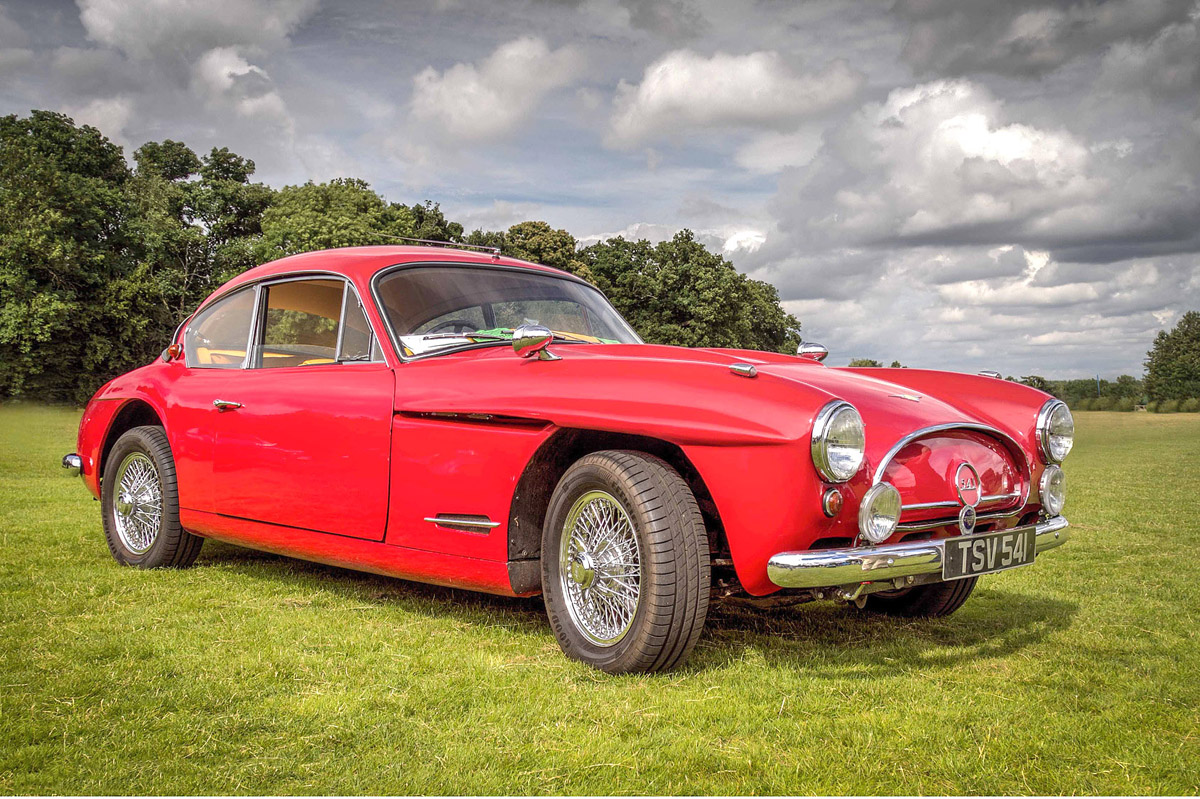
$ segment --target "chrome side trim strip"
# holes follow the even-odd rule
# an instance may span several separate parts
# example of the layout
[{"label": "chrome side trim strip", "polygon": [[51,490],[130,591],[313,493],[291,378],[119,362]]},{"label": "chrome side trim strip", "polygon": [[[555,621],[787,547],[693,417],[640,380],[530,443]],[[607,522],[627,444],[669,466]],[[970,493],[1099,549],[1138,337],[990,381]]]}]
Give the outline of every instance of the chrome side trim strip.
[{"label": "chrome side trim strip", "polygon": [[433,517],[424,517],[424,521],[440,525],[448,525],[489,529],[500,526],[499,522],[492,521],[486,517],[440,515]]},{"label": "chrome side trim strip", "polygon": [[[960,507],[962,503],[952,500],[943,501],[907,504],[902,506],[902,511],[939,508],[956,508]],[[1002,501],[1009,501],[1019,499],[1021,495],[1020,492],[1013,492],[1008,494],[984,496],[980,498],[979,505],[987,503]]]},{"label": "chrome side trim strip", "polygon": [[[946,543],[960,539],[956,536],[945,539],[880,546],[778,553],[769,560],[767,570],[769,579],[778,586],[786,588],[823,588],[889,580],[911,576],[941,573]],[[1031,526],[1035,529],[1035,547],[1037,554],[1059,546],[1068,540],[1066,519],[1059,515]]]}]

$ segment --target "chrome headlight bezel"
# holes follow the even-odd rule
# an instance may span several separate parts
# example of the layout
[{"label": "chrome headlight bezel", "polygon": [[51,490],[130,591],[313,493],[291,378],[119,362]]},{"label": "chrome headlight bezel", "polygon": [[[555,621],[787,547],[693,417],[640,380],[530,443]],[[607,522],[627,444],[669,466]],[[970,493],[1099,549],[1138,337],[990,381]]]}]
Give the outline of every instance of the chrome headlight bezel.
[{"label": "chrome headlight bezel", "polygon": [[[897,528],[902,510],[902,501],[898,490],[891,483],[881,482],[872,486],[864,495],[860,504],[858,517],[860,537],[873,544],[879,544],[891,537]],[[883,528],[873,523],[879,520],[883,521]]]},{"label": "chrome headlight bezel", "polygon": [[[857,474],[865,461],[865,428],[861,415],[853,405],[843,400],[834,400],[825,405],[816,416],[813,425],[811,444],[811,452],[812,460],[819,474],[828,482],[839,483],[847,482]],[[860,432],[861,444],[852,469],[838,468],[830,457],[828,448],[829,442],[828,437],[835,424],[845,414],[852,414]]]},{"label": "chrome headlight bezel", "polygon": [[[1060,464],[1070,452],[1073,446],[1074,434],[1073,416],[1065,403],[1057,399],[1050,399],[1043,405],[1038,414],[1035,431],[1040,451],[1046,463],[1051,464]],[[1055,436],[1052,432],[1056,419],[1056,414],[1061,420],[1061,414],[1065,414],[1071,428],[1070,438],[1065,448],[1060,453],[1055,447],[1053,443]]]}]

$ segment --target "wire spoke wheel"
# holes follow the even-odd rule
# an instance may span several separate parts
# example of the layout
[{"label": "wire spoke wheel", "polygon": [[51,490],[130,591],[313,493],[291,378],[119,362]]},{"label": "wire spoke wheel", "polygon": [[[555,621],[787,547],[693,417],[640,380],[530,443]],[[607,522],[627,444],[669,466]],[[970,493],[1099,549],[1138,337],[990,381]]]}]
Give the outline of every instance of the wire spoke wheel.
[{"label": "wire spoke wheel", "polygon": [[153,545],[160,530],[163,511],[163,497],[160,476],[153,460],[145,454],[136,451],[128,454],[120,464],[116,476],[116,496],[113,505],[113,524],[122,544],[131,552],[139,555],[148,551]]},{"label": "wire spoke wheel", "polygon": [[612,646],[621,641],[629,630],[639,607],[641,595],[641,555],[636,531],[628,513],[616,498],[604,491],[592,490],[579,497],[568,512],[561,538],[559,573],[568,612],[578,628],[589,641],[600,647]]}]

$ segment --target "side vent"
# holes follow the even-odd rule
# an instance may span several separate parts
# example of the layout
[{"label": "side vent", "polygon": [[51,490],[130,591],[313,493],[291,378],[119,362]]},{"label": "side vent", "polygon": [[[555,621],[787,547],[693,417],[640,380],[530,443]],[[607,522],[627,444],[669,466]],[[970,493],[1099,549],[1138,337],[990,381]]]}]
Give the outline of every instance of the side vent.
[{"label": "side vent", "polygon": [[425,517],[424,521],[432,523],[440,527],[457,531],[479,535],[487,535],[493,528],[498,527],[500,523],[491,520],[488,516],[482,515],[460,514],[439,514],[432,517]]}]

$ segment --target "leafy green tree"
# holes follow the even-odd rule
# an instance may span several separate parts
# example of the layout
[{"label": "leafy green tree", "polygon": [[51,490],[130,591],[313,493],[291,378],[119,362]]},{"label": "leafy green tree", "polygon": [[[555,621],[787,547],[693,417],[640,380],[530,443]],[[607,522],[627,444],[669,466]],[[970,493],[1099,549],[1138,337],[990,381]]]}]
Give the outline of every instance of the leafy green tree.
[{"label": "leafy green tree", "polygon": [[413,231],[410,235],[415,238],[452,243],[464,243],[462,224],[448,221],[441,210],[439,204],[427,200],[423,203],[408,206],[407,210],[410,215],[413,225]]},{"label": "leafy green tree", "polygon": [[563,229],[555,230],[545,221],[525,221],[514,225],[509,228],[504,237],[503,253],[508,256],[541,264],[576,274],[586,266],[576,257],[577,242],[573,235]]},{"label": "leafy green tree", "polygon": [[394,243],[393,236],[413,237],[414,221],[410,210],[402,205],[386,203],[365,181],[354,179],[336,179],[326,183],[286,187],[278,192],[271,207],[262,216],[262,239],[256,249],[259,261],[266,261],[296,253],[338,247]]},{"label": "leafy green tree", "polygon": [[902,364],[897,360],[893,360],[891,363],[889,368],[904,368]]},{"label": "leafy green tree", "polygon": [[153,324],[153,283],[129,256],[130,242],[127,223],[130,213],[127,190],[131,175],[120,149],[91,126],[75,126],[70,118],[53,112],[33,111],[27,119],[12,115],[0,118],[0,394],[7,396],[31,395],[50,400],[86,399],[105,377],[147,361],[156,345],[146,334]]},{"label": "leafy green tree", "polygon": [[853,359],[847,364],[851,367],[882,367],[883,364],[879,361],[872,359],[866,359],[860,358],[858,359]]},{"label": "leafy green tree", "polygon": [[1145,362],[1145,391],[1152,400],[1181,400],[1192,397],[1200,397],[1200,312],[1190,311],[1184,314],[1173,330],[1159,332]]},{"label": "leafy green tree", "polygon": [[1021,384],[1052,394],[1049,382],[1044,377],[1037,375],[1023,376],[1019,381]]},{"label": "leafy green tree", "polygon": [[192,187],[193,219],[205,228],[213,281],[219,284],[258,264],[256,246],[262,232],[263,215],[274,199],[274,192],[266,184],[249,182],[255,170],[254,162],[231,152],[226,148],[213,148],[202,160],[199,182]]},{"label": "leafy green tree", "polygon": [[730,347],[794,353],[799,341],[799,321],[782,309],[775,287],[740,274],[729,262],[705,249],[686,229],[669,241],[653,245],[643,239],[634,243],[618,237],[589,246],[578,253],[577,258],[587,269],[591,280],[608,295],[613,304],[647,342],[699,347]]},{"label": "leafy green tree", "polygon": [[156,176],[167,181],[182,181],[201,170],[201,162],[191,149],[181,142],[166,139],[161,142],[147,142],[134,153],[138,174],[145,176]]}]

